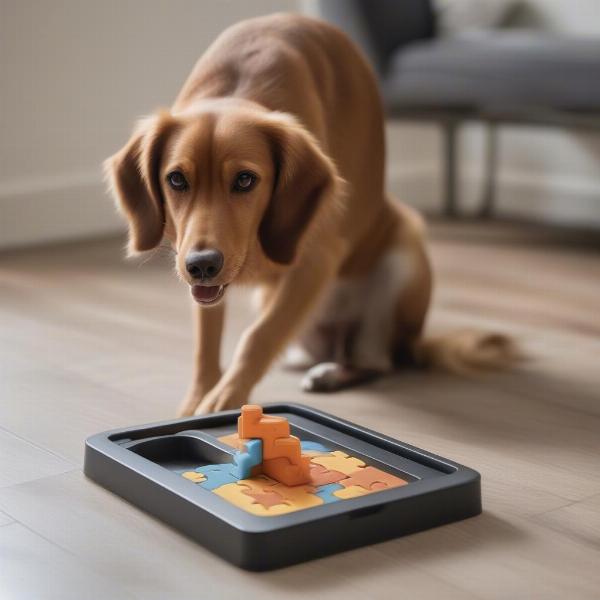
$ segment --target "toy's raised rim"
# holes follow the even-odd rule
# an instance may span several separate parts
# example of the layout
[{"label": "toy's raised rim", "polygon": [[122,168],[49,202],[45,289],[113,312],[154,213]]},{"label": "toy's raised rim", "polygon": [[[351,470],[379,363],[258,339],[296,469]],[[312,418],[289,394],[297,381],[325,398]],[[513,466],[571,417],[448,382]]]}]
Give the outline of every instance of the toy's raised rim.
[{"label": "toy's raised rim", "polygon": [[415,481],[408,485],[339,502],[325,504],[305,510],[269,517],[253,515],[227,502],[209,490],[196,486],[178,475],[128,450],[121,445],[133,440],[147,437],[172,434],[189,429],[200,429],[234,424],[240,413],[239,409],[203,416],[172,420],[132,427],[116,429],[94,435],[86,439],[86,458],[83,470],[88,477],[96,480],[94,470],[88,468],[88,459],[91,454],[102,455],[104,461],[113,462],[175,495],[202,511],[243,532],[260,534],[292,527],[344,514],[350,517],[379,509],[390,503],[417,496],[433,494],[442,489],[465,486],[481,480],[479,473],[470,468],[313,408],[295,403],[271,403],[263,405],[264,413],[288,413],[306,418],[368,443],[384,451],[393,453],[440,472],[440,476]]}]

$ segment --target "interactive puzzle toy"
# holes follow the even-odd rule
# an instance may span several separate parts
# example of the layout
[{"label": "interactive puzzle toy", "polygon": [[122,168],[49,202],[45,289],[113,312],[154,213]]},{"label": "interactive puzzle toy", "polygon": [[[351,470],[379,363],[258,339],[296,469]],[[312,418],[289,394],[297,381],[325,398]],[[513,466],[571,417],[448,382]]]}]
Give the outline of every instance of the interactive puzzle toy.
[{"label": "interactive puzzle toy", "polygon": [[368,466],[361,460],[313,441],[303,441],[290,434],[290,427],[286,417],[264,415],[261,406],[247,405],[242,408],[238,423],[238,434],[222,436],[219,440],[235,449],[232,462],[200,466],[191,471],[181,471],[182,476],[204,488],[212,491],[229,502],[253,514],[261,516],[273,516],[405,485],[409,481],[372,466]]},{"label": "interactive puzzle toy", "polygon": [[481,510],[479,475],[470,469],[307,407],[291,404],[266,406],[246,405],[240,410],[103,433],[87,439],[84,471],[86,475],[177,528],[235,564],[252,570],[265,570],[405,534],[478,514]]}]

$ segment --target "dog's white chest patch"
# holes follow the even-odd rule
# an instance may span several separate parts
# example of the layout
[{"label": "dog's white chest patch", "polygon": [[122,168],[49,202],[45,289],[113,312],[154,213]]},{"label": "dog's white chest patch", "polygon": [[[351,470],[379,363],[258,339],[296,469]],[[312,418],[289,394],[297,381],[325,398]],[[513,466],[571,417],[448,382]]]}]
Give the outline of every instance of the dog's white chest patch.
[{"label": "dog's white chest patch", "polygon": [[401,252],[390,252],[382,257],[368,276],[358,279],[336,279],[324,295],[320,305],[315,312],[315,324],[332,324],[358,322],[365,319],[365,312],[384,312],[389,313],[390,308],[397,300],[399,295],[408,284],[414,273],[414,263],[408,254]]},{"label": "dog's white chest patch", "polygon": [[288,351],[285,363],[294,368],[307,368],[320,362],[337,362],[341,360],[358,368],[385,373],[392,367],[391,346],[395,328],[396,308],[403,293],[411,283],[416,271],[414,258],[408,253],[397,251],[385,254],[366,277],[358,279],[338,279],[331,283],[293,346]]},{"label": "dog's white chest patch", "polygon": [[365,279],[357,280],[346,280],[340,279],[332,283],[329,289],[325,294],[320,306],[315,313],[317,324],[336,324],[353,322],[358,320],[365,307],[367,289],[367,285]]}]

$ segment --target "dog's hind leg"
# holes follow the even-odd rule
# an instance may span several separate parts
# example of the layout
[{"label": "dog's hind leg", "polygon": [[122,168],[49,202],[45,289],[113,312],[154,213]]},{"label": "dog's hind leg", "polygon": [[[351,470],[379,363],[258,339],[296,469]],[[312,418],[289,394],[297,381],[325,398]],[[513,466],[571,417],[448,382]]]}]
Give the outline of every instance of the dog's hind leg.
[{"label": "dog's hind leg", "polygon": [[330,392],[361,384],[391,371],[394,367],[394,357],[399,349],[420,335],[428,309],[431,283],[429,264],[421,245],[402,246],[398,244],[389,249],[380,259],[370,274],[356,290],[364,299],[364,304],[353,330],[346,332],[344,352],[337,352],[335,360],[320,363],[308,370],[302,381],[302,389],[311,392]]},{"label": "dog's hind leg", "polygon": [[356,315],[354,325],[346,329],[343,339],[339,338],[338,350],[335,355],[334,360],[320,363],[309,369],[302,380],[301,386],[304,391],[317,392],[331,392],[361,384],[388,372],[393,368],[392,354],[395,326],[394,322],[398,298],[410,277],[412,265],[405,254],[394,249],[381,257],[370,274],[355,286],[354,293],[362,296],[361,311]]},{"label": "dog's hind leg", "polygon": [[332,340],[329,331],[315,325],[311,325],[311,327],[306,329],[300,337],[286,348],[283,364],[286,369],[296,371],[303,371],[310,368],[315,365],[331,359],[333,355]]},{"label": "dog's hind leg", "polygon": [[301,381],[301,387],[303,391],[310,392],[331,392],[336,391],[361,384],[371,380],[379,376],[380,372],[373,370],[354,367],[336,362],[322,362],[309,369]]}]

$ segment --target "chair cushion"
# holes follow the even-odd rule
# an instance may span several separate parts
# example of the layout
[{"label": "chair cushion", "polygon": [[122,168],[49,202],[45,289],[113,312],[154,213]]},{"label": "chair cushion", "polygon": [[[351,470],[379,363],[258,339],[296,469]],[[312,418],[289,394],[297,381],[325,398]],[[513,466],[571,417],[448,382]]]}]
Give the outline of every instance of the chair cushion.
[{"label": "chair cushion", "polygon": [[391,112],[408,108],[463,109],[507,109],[542,108],[581,111],[600,111],[600,38],[582,38],[530,32],[501,31],[467,33],[457,37],[414,43],[396,52],[390,61],[383,85],[384,99]]}]

